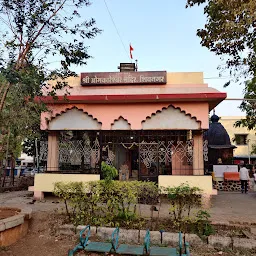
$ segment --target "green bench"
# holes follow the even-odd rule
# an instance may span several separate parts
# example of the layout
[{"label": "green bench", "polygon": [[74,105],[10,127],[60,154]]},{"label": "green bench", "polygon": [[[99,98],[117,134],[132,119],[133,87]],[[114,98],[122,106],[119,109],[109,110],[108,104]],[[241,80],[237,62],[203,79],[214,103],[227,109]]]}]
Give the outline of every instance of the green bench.
[{"label": "green bench", "polygon": [[[185,256],[190,256],[189,247],[189,243],[186,242],[185,245],[185,252],[183,255],[182,250],[183,252],[182,240],[182,234],[183,233],[179,232],[179,252],[178,254],[176,248],[165,247],[151,246],[150,245],[150,239],[148,239],[149,243],[148,247],[149,249],[149,253],[147,254],[154,256],[178,256],[176,255]],[[148,235],[150,238],[150,233],[148,229]]]},{"label": "green bench", "polygon": [[95,252],[106,253],[115,252],[115,244],[118,243],[119,228],[117,228],[113,231],[112,235],[112,239],[111,242],[93,242],[89,241],[90,233],[90,227],[89,225],[84,228],[84,229],[80,231],[79,237],[79,241],[80,243],[73,249],[68,251],[68,256],[73,256],[77,251],[82,250],[90,252]]},{"label": "green bench", "polygon": [[118,244],[118,240],[116,240],[116,242],[114,245],[115,253],[122,255],[149,255],[150,237],[149,231],[147,231],[147,232],[144,239],[144,245],[138,245]]},{"label": "green bench", "polygon": [[[150,246],[150,232],[151,231],[147,230],[144,240],[144,245],[137,245],[119,244],[119,228],[117,227],[113,232],[111,236],[111,242],[89,242],[90,232],[90,227],[89,225],[80,232],[79,237],[80,243],[73,249],[69,251],[68,256],[73,256],[76,251],[81,250],[93,252],[108,253],[114,253],[122,255],[141,255],[164,256],[177,256],[177,252],[176,248]],[[185,254],[182,254],[183,249],[182,244],[182,235],[180,231],[179,236],[179,256],[190,256],[189,248],[189,244],[185,242]]]}]

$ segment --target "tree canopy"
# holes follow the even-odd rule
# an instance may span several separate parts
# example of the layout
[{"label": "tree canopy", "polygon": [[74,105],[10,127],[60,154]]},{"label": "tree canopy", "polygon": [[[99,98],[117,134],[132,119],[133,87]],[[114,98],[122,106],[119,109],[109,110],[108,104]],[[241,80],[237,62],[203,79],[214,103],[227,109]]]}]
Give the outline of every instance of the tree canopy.
[{"label": "tree canopy", "polygon": [[[48,84],[46,81],[58,78],[65,78],[76,74],[71,69],[71,64],[80,65],[84,65],[90,57],[86,43],[86,39],[94,38],[101,31],[97,28],[93,18],[87,19],[83,19],[79,11],[84,11],[83,7],[90,5],[89,0],[46,0],[42,1],[34,0],[0,0],[0,12],[1,32],[2,30],[0,49],[2,58],[0,60],[0,69],[4,74],[8,83],[1,91],[4,97],[6,92],[14,84],[20,83],[20,86],[25,87],[34,95],[36,90],[32,90],[28,79],[32,79],[36,75],[38,85],[41,89]],[[56,68],[49,70],[49,62],[56,61]],[[54,89],[58,89],[65,84],[57,83]],[[2,109],[2,105],[0,105],[0,110]]]},{"label": "tree canopy", "polygon": [[[0,107],[1,134],[0,137],[1,155],[9,146],[9,150],[15,151],[15,146],[17,143],[17,151],[20,151],[20,143],[26,138],[34,138],[38,136],[40,121],[40,112],[47,110],[42,103],[34,101],[34,97],[40,96],[44,93],[48,95],[55,96],[57,90],[67,86],[63,79],[77,74],[73,71],[74,65],[85,65],[90,57],[88,50],[88,39],[92,39],[102,31],[96,27],[96,23],[93,18],[87,17],[88,13],[85,8],[90,5],[90,0],[0,0],[0,21],[1,25],[0,38]],[[55,80],[56,82],[53,87],[49,88],[48,83],[49,80]],[[50,65],[53,61],[55,65]]]},{"label": "tree canopy", "polygon": [[217,55],[222,56],[226,62],[226,68],[230,69],[230,74],[238,77],[242,74],[248,76],[255,75],[256,67],[256,58],[255,54],[256,50],[256,43],[255,39],[256,31],[256,0],[187,0],[187,4],[186,7],[192,7],[196,5],[204,4],[204,12],[207,17],[205,27],[197,30],[197,34],[201,39],[201,45],[206,47]]},{"label": "tree canopy", "polygon": [[[241,77],[246,78],[244,92],[244,100],[240,106],[240,109],[246,113],[246,118],[236,122],[235,126],[246,126],[249,130],[256,129],[256,101],[254,101],[256,98],[256,0],[187,0],[187,7],[204,4],[204,12],[208,18],[204,28],[197,30],[197,34],[201,39],[201,45],[206,47],[217,55],[222,56],[226,61],[226,68],[230,70],[230,75],[235,76],[238,81]],[[230,85],[229,81],[226,85]]]}]

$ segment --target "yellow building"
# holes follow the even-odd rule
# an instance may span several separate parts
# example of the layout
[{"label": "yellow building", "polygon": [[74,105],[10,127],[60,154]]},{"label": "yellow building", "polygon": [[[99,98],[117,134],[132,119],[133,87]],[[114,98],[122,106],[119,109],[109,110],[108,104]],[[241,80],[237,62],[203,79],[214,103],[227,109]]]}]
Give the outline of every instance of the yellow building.
[{"label": "yellow building", "polygon": [[234,149],[234,163],[239,163],[241,159],[242,160],[244,160],[246,164],[247,163],[252,163],[250,164],[256,163],[256,154],[252,154],[252,148],[255,143],[256,145],[256,138],[255,131],[253,130],[249,130],[245,127],[236,127],[234,126],[235,122],[244,118],[243,116],[222,116],[219,122],[224,126],[228,133],[230,137],[231,143],[238,147]]}]

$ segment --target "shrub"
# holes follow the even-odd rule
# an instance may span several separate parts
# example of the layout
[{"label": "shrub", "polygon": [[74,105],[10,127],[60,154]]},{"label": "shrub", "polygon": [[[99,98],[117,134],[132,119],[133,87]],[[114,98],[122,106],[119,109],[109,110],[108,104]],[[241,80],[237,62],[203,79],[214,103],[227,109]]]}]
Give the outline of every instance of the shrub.
[{"label": "shrub", "polygon": [[66,183],[62,182],[58,182],[54,184],[54,189],[53,193],[57,196],[63,199],[65,205],[66,213],[69,218],[71,218],[71,217],[68,205],[68,200],[75,196],[81,196],[83,192],[83,183],[81,182],[68,182]]},{"label": "shrub", "polygon": [[[171,205],[170,212],[171,216],[174,226],[178,227],[178,229],[185,233],[192,231],[196,233],[201,237],[210,235],[214,232],[213,228],[210,223],[209,219],[211,215],[206,211],[202,211],[202,203],[201,196],[203,191],[197,187],[191,187],[187,184],[181,184],[180,186],[174,187],[170,187],[166,189],[168,199]],[[191,210],[196,208],[196,213],[191,217]]]},{"label": "shrub", "polygon": [[214,233],[215,233],[215,231],[209,219],[210,218],[210,214],[207,211],[199,210],[196,215],[195,222],[195,228],[196,228],[195,232],[201,237],[208,236]]},{"label": "shrub", "polygon": [[118,175],[118,170],[113,166],[111,166],[107,164],[103,161],[101,164],[101,170],[103,174],[104,180],[107,182],[109,182],[116,178]]},{"label": "shrub", "polygon": [[[140,229],[143,225],[144,219],[137,215],[137,203],[149,204],[153,206],[158,202],[160,192],[157,185],[153,182],[131,181],[108,181],[102,180],[98,181],[85,183],[79,182],[73,182],[65,183],[61,182],[55,183],[54,194],[62,198],[65,204],[66,213],[72,223],[76,226],[89,224],[99,226],[104,225],[113,227],[120,226],[124,226],[128,228],[136,228]],[[179,186],[165,189],[169,201],[171,205],[170,212],[172,226],[185,233],[193,231],[202,237],[210,235],[214,232],[209,220],[210,216],[208,212],[202,210],[201,195],[202,191],[196,187],[191,187],[185,184]],[[191,209],[196,210],[192,216]],[[150,207],[152,212],[155,207]],[[151,227],[152,225],[152,217],[151,219]]]},{"label": "shrub", "polygon": [[168,187],[166,190],[168,198],[169,201],[171,205],[170,212],[173,219],[177,222],[181,222],[184,218],[186,215],[186,217],[190,217],[190,213],[192,208],[198,208],[202,207],[201,197],[202,191],[200,188],[196,187],[191,187],[187,184],[181,184],[180,186],[174,187]]},{"label": "shrub", "polygon": [[97,213],[102,211],[101,201],[102,189],[101,183],[97,182],[89,182],[87,183],[83,183],[82,189],[81,190],[77,190],[77,193],[73,194],[71,198],[70,199],[70,205],[72,209],[72,213],[71,220],[75,226],[76,225],[90,223],[96,225],[100,225],[103,221],[100,214],[98,218],[95,217],[99,214]]},{"label": "shrub", "polygon": [[160,191],[157,184],[153,182],[147,182],[143,181],[145,182],[137,182],[138,198],[140,203],[144,204],[148,204],[153,205],[158,203],[158,200],[160,195]]},{"label": "shrub", "polygon": [[70,220],[75,225],[83,224],[100,225],[116,226],[121,225],[129,226],[134,225],[140,225],[141,220],[136,213],[136,206],[140,198],[143,198],[144,202],[155,202],[159,195],[157,186],[153,183],[133,181],[129,182],[123,181],[117,181],[103,180],[101,181],[84,183],[80,182],[63,183],[59,182],[55,184],[54,194],[62,198],[64,201],[66,208],[66,212]]}]

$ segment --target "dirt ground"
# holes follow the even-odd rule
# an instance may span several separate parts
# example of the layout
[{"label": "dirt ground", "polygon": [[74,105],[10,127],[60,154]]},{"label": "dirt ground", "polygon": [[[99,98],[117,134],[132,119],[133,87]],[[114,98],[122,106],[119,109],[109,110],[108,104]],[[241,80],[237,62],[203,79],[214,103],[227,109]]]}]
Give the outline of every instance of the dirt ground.
[{"label": "dirt ground", "polygon": [[[56,197],[47,197],[45,201],[39,202],[33,202],[31,194],[26,191],[18,191],[16,192],[4,193],[0,194],[0,206],[16,206],[29,207],[33,209],[32,221],[31,221],[28,234],[25,237],[9,247],[5,248],[0,248],[0,255],[7,256],[67,256],[68,250],[74,247],[78,241],[76,236],[63,236],[56,235],[56,229],[60,223],[60,219],[56,219],[55,214],[63,206]],[[232,194],[221,194],[213,200],[213,205],[210,211],[213,213],[214,219],[219,217],[222,220],[230,218],[237,220],[243,220],[254,219],[256,222],[255,211],[255,194],[248,195]],[[191,256],[215,256],[219,255],[230,256],[256,256],[256,251],[222,251],[205,245],[198,248],[191,248]],[[243,207],[247,204],[247,211],[245,215]],[[85,255],[83,252],[76,255]],[[89,254],[92,256],[98,254]],[[252,208],[248,208],[249,204]],[[164,213],[165,209],[161,212]]]},{"label": "dirt ground", "polygon": [[37,212],[33,214],[32,222],[31,220],[28,234],[24,238],[20,240],[15,244],[9,247],[4,248],[0,251],[0,255],[7,256],[46,256],[67,255],[68,249],[73,247],[76,242],[76,237],[63,237],[55,236],[54,231],[55,226],[56,227],[57,223],[48,212]]},{"label": "dirt ground", "polygon": [[[9,247],[0,249],[0,255],[3,256],[67,256],[68,252],[68,249],[73,248],[77,243],[77,237],[73,236],[60,236],[56,235],[55,230],[58,226],[60,221],[54,217],[54,212],[36,212],[33,216],[33,221],[31,222],[29,231],[28,235],[19,241],[15,244]],[[256,255],[256,250],[254,254],[254,252],[245,252],[238,251],[228,252],[222,251],[205,246],[198,248],[191,248],[191,255],[194,256],[218,256],[216,255],[231,256],[236,255],[251,256]],[[76,255],[86,255],[85,253],[81,252]],[[88,255],[95,256],[100,254],[90,254]]]},{"label": "dirt ground", "polygon": [[[59,220],[54,219],[54,213],[49,214],[49,212],[38,212],[33,215],[33,220],[30,226],[29,234],[15,244],[7,248],[3,248],[0,252],[0,256],[57,256],[67,256],[68,249],[73,248],[77,243],[77,237],[73,236],[57,236],[55,232],[55,228],[59,225]],[[231,256],[236,255],[251,256],[256,255],[256,252],[245,252],[238,251],[228,252],[222,251],[205,246],[198,248],[191,248],[191,255],[196,256],[218,256],[216,255]],[[76,255],[87,255],[82,252]],[[99,254],[90,254],[88,255],[95,256]]]},{"label": "dirt ground", "polygon": [[20,213],[20,209],[16,208],[18,209],[12,208],[4,207],[0,209],[0,220],[3,219],[10,217],[11,217]]}]

